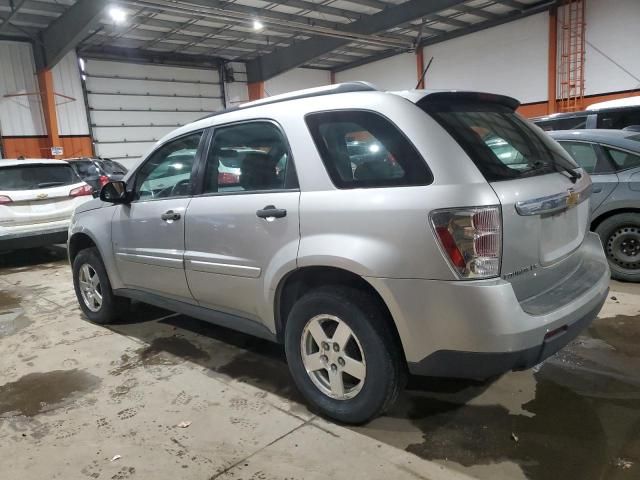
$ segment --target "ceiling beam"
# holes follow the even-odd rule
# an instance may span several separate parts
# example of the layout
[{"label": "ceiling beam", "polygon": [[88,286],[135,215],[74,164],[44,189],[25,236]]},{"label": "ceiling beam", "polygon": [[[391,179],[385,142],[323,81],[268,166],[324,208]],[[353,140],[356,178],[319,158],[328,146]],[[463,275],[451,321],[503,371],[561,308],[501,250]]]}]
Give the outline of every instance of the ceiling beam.
[{"label": "ceiling beam", "polygon": [[496,3],[511,7],[512,8],[519,10],[523,10],[529,6],[516,0],[492,0]]},{"label": "ceiling beam", "polygon": [[517,20],[546,11],[557,4],[557,0],[548,0],[528,5],[525,9],[511,12],[495,19],[473,24],[467,27],[454,30],[441,35],[429,38],[422,41],[420,45],[424,47],[446,41],[497,26]]},{"label": "ceiling beam", "polygon": [[[312,60],[347,44],[354,40],[331,37],[320,38],[313,37],[284,48],[277,49],[266,55],[257,58],[247,63],[247,71],[249,82],[254,82],[267,80],[287,71],[300,66]],[[379,33],[398,25],[439,12],[463,3],[461,0],[432,0],[428,2],[421,0],[410,0],[402,4],[388,8],[382,11],[351,23],[341,26],[345,32],[361,35],[371,35]],[[407,50],[411,46],[407,44]]]},{"label": "ceiling beam", "polygon": [[[423,47],[439,43],[494,27],[549,10],[552,6],[556,5],[557,0],[550,0],[536,3],[522,10],[511,12],[493,19],[473,24],[465,28],[461,28],[424,39],[419,45]],[[381,60],[403,53],[395,49],[389,49],[361,59],[356,61],[338,66],[333,71],[337,73]],[[455,6],[451,8],[457,9]]]},{"label": "ceiling beam", "polygon": [[480,8],[472,7],[464,5],[455,6],[455,10],[483,18],[491,20],[499,17],[500,15],[496,14]]},{"label": "ceiling beam", "polygon": [[8,17],[4,18],[2,18],[2,22],[0,25],[0,33],[4,31],[8,25],[10,25],[18,13],[21,7],[22,7],[26,0],[21,0],[16,4],[14,4],[11,12]]},{"label": "ceiling beam", "polygon": [[83,52],[83,57],[87,58],[96,59],[127,61],[134,63],[140,63],[161,64],[204,68],[209,67],[218,67],[227,60],[207,55],[201,55],[178,53],[144,51],[134,48],[107,46],[101,47],[91,47]]},{"label": "ceiling beam", "polygon": [[107,0],[79,0],[59,17],[46,29],[40,33],[40,39],[42,46],[41,65],[37,65],[39,70],[52,68],[56,64],[70,51],[74,49],[98,24],[108,4]]}]

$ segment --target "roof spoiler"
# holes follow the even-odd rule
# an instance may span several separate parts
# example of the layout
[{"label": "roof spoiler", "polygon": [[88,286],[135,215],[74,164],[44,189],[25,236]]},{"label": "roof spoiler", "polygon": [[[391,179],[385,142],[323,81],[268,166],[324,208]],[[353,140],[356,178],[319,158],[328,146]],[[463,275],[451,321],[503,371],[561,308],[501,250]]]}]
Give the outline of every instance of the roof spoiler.
[{"label": "roof spoiler", "polygon": [[520,106],[520,102],[514,98],[502,95],[478,92],[455,91],[437,92],[430,93],[421,99],[417,104],[423,108],[436,107],[439,105],[446,105],[466,103],[486,103],[502,105],[514,111]]}]

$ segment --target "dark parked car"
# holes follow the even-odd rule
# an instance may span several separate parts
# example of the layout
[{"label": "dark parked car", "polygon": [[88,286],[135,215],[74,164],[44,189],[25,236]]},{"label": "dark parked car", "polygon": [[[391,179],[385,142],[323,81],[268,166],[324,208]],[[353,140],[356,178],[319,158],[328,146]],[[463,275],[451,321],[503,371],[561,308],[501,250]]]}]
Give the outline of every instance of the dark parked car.
[{"label": "dark parked car", "polygon": [[592,178],[593,184],[593,193],[591,197],[591,229],[597,232],[600,236],[610,265],[613,278],[628,281],[640,281],[640,133],[632,131],[591,129],[593,130],[574,130],[549,132]]},{"label": "dark parked car", "polygon": [[93,158],[79,158],[77,159],[68,159],[69,162],[79,176],[87,183],[92,186],[95,192],[99,192],[102,187],[111,180],[121,180],[127,172],[127,169],[119,163],[109,159]]},{"label": "dark parked car", "polygon": [[638,131],[640,128],[640,105],[612,106],[611,102],[604,102],[601,104],[594,105],[583,111],[558,113],[530,119],[541,128],[546,131],[577,129],[626,129]]}]

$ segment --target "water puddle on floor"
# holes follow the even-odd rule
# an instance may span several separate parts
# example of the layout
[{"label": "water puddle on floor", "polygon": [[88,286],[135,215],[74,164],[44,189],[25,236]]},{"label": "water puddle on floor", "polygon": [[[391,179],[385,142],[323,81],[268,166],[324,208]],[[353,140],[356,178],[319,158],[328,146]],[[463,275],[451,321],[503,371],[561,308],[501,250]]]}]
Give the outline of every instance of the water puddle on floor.
[{"label": "water puddle on floor", "polygon": [[101,383],[99,378],[85,371],[74,369],[72,370],[58,370],[47,372],[29,373],[14,382],[10,382],[0,386],[0,417],[8,417],[22,415],[31,417],[41,413],[53,410],[69,404],[80,396],[94,390]]},{"label": "water puddle on floor", "polygon": [[[424,381],[424,388],[406,392],[388,415],[357,431],[404,449],[422,458],[443,463],[484,480],[522,478],[537,480],[573,478],[583,480],[640,480],[640,318],[631,316],[616,316],[596,320],[584,336],[535,371],[508,374],[494,383],[480,384],[455,380],[447,381],[456,388],[447,388]],[[513,398],[520,398],[517,408],[513,408]]]},{"label": "water puddle on floor", "polygon": [[0,337],[12,335],[32,323],[32,321],[24,315],[24,312],[20,305],[20,300],[19,296],[5,290],[0,290]]}]

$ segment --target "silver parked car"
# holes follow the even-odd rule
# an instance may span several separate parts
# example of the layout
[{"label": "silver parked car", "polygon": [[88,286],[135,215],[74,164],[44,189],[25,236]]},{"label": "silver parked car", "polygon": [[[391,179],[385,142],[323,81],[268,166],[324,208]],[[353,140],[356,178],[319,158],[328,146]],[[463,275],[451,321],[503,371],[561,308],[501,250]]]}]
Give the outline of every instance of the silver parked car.
[{"label": "silver parked car", "polygon": [[[284,344],[290,370],[298,388],[318,412],[340,421],[360,424],[383,412],[395,399],[408,372],[421,375],[483,378],[538,364],[574,338],[598,313],[608,292],[609,270],[598,236],[588,232],[591,180],[559,145],[514,112],[519,102],[507,97],[477,93],[413,91],[386,94],[364,83],[350,83],[264,99],[192,123],[169,134],[125,181],[109,183],[101,190],[101,198],[77,210],[70,229],[69,252],[77,297],[88,319],[107,324],[126,311],[129,299],[150,303]],[[221,161],[232,150],[245,152],[235,184],[219,175]],[[367,148],[352,148],[357,140]]]},{"label": "silver parked car", "polygon": [[610,266],[613,278],[625,281],[640,281],[640,133],[632,131],[592,129],[548,132],[552,137],[561,144],[581,167],[591,175],[593,183],[591,206],[591,229],[600,235]]}]

